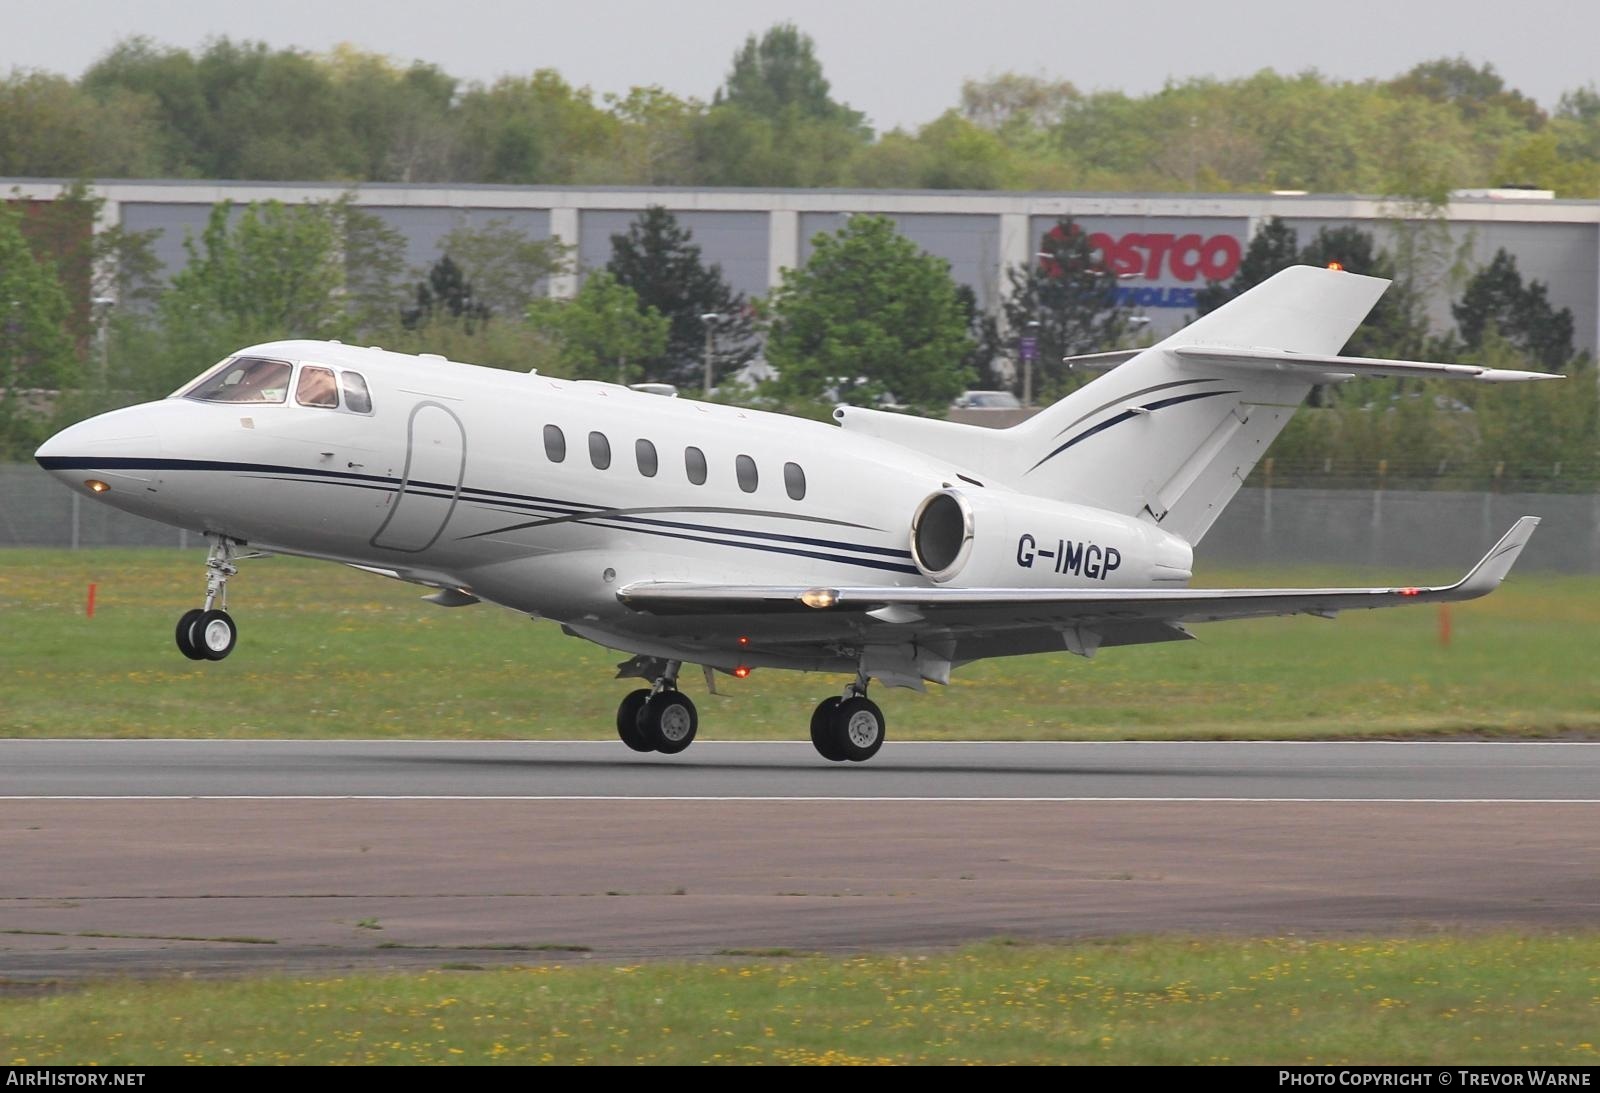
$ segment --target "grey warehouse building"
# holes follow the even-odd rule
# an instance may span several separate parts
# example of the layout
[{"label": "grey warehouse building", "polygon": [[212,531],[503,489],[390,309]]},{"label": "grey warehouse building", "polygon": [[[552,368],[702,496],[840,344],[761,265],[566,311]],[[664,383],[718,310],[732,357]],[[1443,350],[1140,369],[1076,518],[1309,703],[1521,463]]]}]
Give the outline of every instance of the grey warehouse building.
[{"label": "grey warehouse building", "polygon": [[[169,276],[183,266],[185,233],[200,233],[215,202],[328,202],[353,189],[355,202],[397,230],[406,240],[408,261],[421,271],[439,257],[439,240],[454,227],[504,219],[534,239],[557,238],[573,247],[579,269],[549,286],[557,297],[573,293],[584,271],[605,265],[611,242],[648,205],[665,206],[690,230],[707,260],[718,263],[735,290],[762,297],[778,284],[782,270],[805,263],[814,234],[836,229],[852,214],[885,214],[922,249],[948,261],[955,279],[971,287],[984,308],[998,307],[1009,267],[1029,263],[1061,216],[1073,216],[1122,278],[1118,294],[1159,335],[1178,328],[1194,313],[1194,292],[1210,280],[1230,279],[1253,232],[1268,218],[1281,217],[1306,240],[1320,228],[1353,225],[1373,233],[1379,245],[1396,251],[1400,234],[1423,226],[1392,200],[1368,197],[1294,194],[1141,194],[482,186],[448,185],[152,181],[106,181],[92,184],[105,203],[101,223],[157,232],[156,253]],[[1502,246],[1514,256],[1524,277],[1546,282],[1553,305],[1572,309],[1577,347],[1593,352],[1600,343],[1600,201],[1553,200],[1544,191],[1468,191],[1455,195],[1431,235],[1436,253],[1464,257],[1469,266],[1485,265]],[[51,200],[61,192],[60,181],[0,180],[17,199]],[[1448,328],[1450,286],[1441,284],[1430,304],[1436,329]]]}]

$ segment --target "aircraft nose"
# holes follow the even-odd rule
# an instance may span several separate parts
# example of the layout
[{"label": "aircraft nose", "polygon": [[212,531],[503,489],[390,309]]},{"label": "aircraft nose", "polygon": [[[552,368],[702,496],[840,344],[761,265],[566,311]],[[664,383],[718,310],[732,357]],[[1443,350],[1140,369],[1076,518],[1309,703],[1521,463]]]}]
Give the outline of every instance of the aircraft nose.
[{"label": "aircraft nose", "polygon": [[[160,456],[160,440],[155,424],[148,414],[141,413],[142,407],[132,407],[91,418],[70,426],[51,437],[35,451],[34,458],[39,465],[67,484],[82,488],[87,480],[100,481],[120,479],[141,482],[148,482],[157,469],[156,459]],[[88,485],[91,492],[105,492]]]}]

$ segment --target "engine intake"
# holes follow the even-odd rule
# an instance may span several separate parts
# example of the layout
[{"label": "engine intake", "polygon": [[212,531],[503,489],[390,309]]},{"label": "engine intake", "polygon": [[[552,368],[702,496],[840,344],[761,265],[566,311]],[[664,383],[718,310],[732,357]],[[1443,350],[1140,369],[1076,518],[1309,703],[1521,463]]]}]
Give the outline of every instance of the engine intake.
[{"label": "engine intake", "polygon": [[1083,506],[995,490],[972,491],[950,488],[931,494],[917,507],[911,523],[910,547],[914,563],[928,580],[957,587],[1131,587],[1187,582],[1191,575],[1192,551],[1188,543],[1147,521]]}]

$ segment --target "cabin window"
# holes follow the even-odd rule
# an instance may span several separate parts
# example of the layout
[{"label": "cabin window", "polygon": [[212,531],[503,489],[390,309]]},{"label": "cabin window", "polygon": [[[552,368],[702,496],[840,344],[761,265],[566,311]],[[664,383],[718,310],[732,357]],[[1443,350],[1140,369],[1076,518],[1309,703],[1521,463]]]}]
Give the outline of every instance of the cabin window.
[{"label": "cabin window", "polygon": [[296,388],[296,402],[303,406],[325,408],[336,408],[338,404],[338,396],[335,375],[329,367],[303,365]]},{"label": "cabin window", "polygon": [[758,476],[756,463],[752,457],[742,454],[736,457],[736,479],[741,490],[747,493],[752,493],[756,491],[758,484]]},{"label": "cabin window", "polygon": [[560,427],[553,424],[546,424],[543,429],[543,435],[544,449],[548,460],[553,463],[560,463],[565,460],[567,451],[564,434]]},{"label": "cabin window", "polygon": [[224,364],[189,390],[185,397],[205,401],[236,403],[286,403],[292,367],[288,362],[257,358],[241,357]]},{"label": "cabin window", "polygon": [[372,412],[372,402],[368,386],[363,376],[358,373],[345,371],[340,376],[345,407],[352,412],[365,414]]},{"label": "cabin window", "polygon": [[696,447],[690,446],[685,449],[685,464],[687,477],[692,484],[699,485],[703,484],[707,481],[708,467],[706,458],[702,450]]},{"label": "cabin window", "polygon": [[591,463],[596,469],[603,470],[608,469],[611,463],[611,451],[608,439],[603,433],[596,431],[589,432],[588,444]]},{"label": "cabin window", "polygon": [[784,480],[786,492],[792,500],[799,501],[804,499],[806,492],[806,481],[804,469],[794,462],[785,462],[784,467]]},{"label": "cabin window", "polygon": [[635,445],[636,460],[639,472],[646,477],[655,477],[658,471],[658,455],[655,445],[647,439],[637,439]]}]

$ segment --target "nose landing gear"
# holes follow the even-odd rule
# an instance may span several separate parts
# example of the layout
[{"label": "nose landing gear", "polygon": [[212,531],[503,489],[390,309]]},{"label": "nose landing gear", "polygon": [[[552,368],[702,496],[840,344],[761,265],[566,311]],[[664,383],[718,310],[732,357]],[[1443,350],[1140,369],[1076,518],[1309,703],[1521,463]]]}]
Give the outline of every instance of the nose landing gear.
[{"label": "nose landing gear", "polygon": [[221,535],[210,536],[212,544],[206,563],[207,587],[204,607],[185,612],[178,621],[174,638],[178,648],[188,659],[220,661],[229,655],[237,642],[237,627],[226,610],[226,582],[237,570],[234,549],[237,542]]}]

